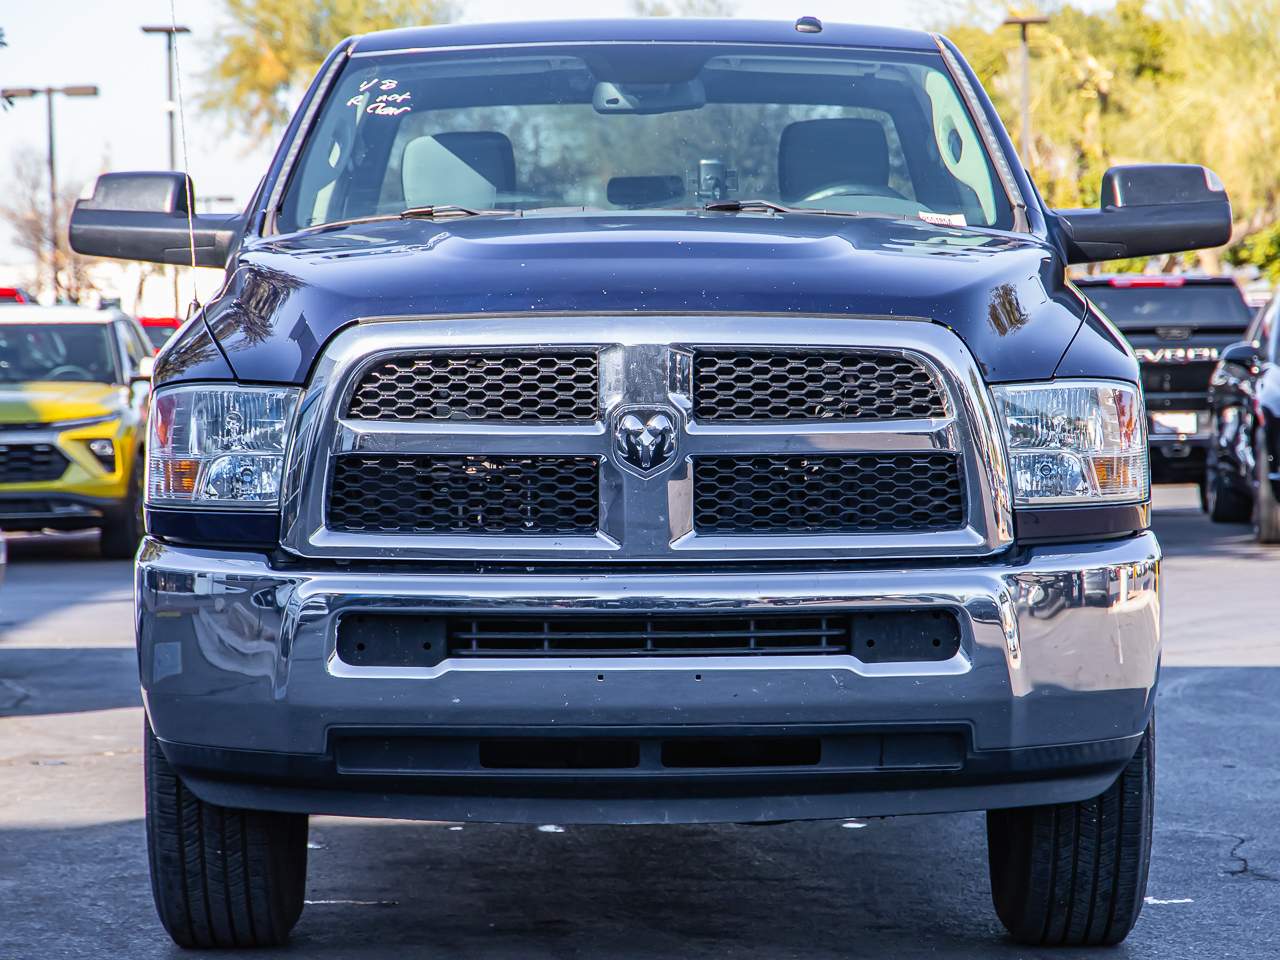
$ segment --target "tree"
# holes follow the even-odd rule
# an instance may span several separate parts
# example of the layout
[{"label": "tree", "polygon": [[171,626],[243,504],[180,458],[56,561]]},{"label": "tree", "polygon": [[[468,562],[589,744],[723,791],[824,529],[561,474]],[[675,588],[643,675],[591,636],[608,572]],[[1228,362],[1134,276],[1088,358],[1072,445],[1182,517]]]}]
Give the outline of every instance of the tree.
[{"label": "tree", "polygon": [[[1221,176],[1232,199],[1235,218],[1231,257],[1267,268],[1278,247],[1264,238],[1248,244],[1249,237],[1271,231],[1280,219],[1280,21],[1280,0],[1156,0],[1118,0],[1114,7],[1089,14],[1068,5],[1055,9],[1047,25],[1031,30],[1031,112],[1035,136],[1029,169],[1049,205],[1067,207],[1096,205],[1101,175],[1109,165],[1162,160],[1206,164]],[[971,9],[963,21],[945,30],[965,52],[1007,124],[1016,129],[1020,86],[1016,31],[993,24],[980,25],[977,9]],[[1219,253],[1204,251],[1186,258],[1215,270]]]},{"label": "tree", "polygon": [[35,150],[28,147],[15,151],[13,171],[6,182],[6,188],[0,200],[0,219],[9,223],[17,246],[30,253],[36,262],[38,274],[52,278],[51,286],[56,300],[76,302],[95,287],[88,272],[94,261],[70,250],[66,226],[82,185],[69,182],[60,186],[58,205],[59,232],[56,257],[52,263],[49,236],[48,186],[44,160]]},{"label": "tree", "polygon": [[347,36],[377,30],[448,21],[452,10],[447,0],[224,0],[231,26],[217,34],[215,62],[204,78],[209,88],[200,101],[204,108],[226,114],[229,124],[258,136],[269,136],[277,132],[291,116],[293,103],[333,47]]}]

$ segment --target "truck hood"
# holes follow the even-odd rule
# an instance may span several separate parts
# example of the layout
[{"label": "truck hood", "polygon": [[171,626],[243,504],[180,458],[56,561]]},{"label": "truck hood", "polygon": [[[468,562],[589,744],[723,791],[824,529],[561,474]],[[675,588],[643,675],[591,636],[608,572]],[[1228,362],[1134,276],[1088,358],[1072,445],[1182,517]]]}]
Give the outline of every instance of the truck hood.
[{"label": "truck hood", "polygon": [[120,413],[126,404],[123,388],[118,384],[60,381],[37,381],[20,384],[0,384],[0,425],[63,422],[96,418]]},{"label": "truck hood", "polygon": [[592,214],[576,211],[434,221],[402,219],[341,225],[255,242],[243,248],[224,292],[205,309],[208,325],[240,380],[303,383],[323,345],[337,330],[358,320],[399,316],[576,313],[762,313],[926,319],[950,327],[965,341],[990,381],[1049,377],[1081,324],[1084,301],[1063,282],[1061,265],[1048,245],[1034,237],[935,226],[916,220],[808,215],[673,213]]}]

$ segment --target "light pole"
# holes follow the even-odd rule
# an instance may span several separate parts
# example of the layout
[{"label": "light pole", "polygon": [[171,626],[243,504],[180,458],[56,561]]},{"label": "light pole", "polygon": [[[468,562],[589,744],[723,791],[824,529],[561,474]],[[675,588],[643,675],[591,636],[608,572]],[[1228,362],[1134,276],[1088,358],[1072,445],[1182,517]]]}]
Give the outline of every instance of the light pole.
[{"label": "light pole", "polygon": [[100,91],[96,85],[71,85],[62,87],[0,88],[0,99],[16,99],[33,98],[43,94],[46,98],[47,110],[47,160],[49,184],[49,215],[50,277],[53,296],[57,300],[58,216],[58,200],[56,174],[55,147],[54,100],[56,94],[73,97],[96,97]]},{"label": "light pole", "polygon": [[[141,30],[146,34],[157,34],[165,36],[166,50],[166,75],[169,163],[169,170],[178,170],[175,122],[177,106],[175,102],[175,44],[177,35],[190,33],[189,28],[180,24],[143,26]],[[179,272],[177,266],[168,268],[172,281],[175,317],[181,317],[181,298],[179,286]]]},{"label": "light pole", "polygon": [[1020,17],[1012,16],[1003,21],[1003,26],[1018,26],[1020,31],[1021,75],[1021,116],[1020,149],[1024,165],[1029,166],[1031,161],[1032,138],[1030,112],[1030,81],[1028,32],[1030,26],[1047,24],[1050,20],[1046,15]]},{"label": "light pole", "polygon": [[166,77],[169,153],[169,170],[177,170],[177,159],[175,121],[176,108],[174,87],[175,81],[175,35],[191,33],[187,26],[175,25],[154,25],[144,26],[140,29],[147,34],[163,34],[166,42]]}]

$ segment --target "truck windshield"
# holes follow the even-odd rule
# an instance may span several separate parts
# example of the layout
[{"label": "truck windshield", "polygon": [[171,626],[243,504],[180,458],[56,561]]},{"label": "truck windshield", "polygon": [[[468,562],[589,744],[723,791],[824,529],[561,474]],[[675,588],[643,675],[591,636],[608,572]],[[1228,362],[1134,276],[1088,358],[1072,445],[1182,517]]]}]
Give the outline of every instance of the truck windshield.
[{"label": "truck windshield", "polygon": [[118,382],[116,361],[109,326],[102,323],[52,323],[36,324],[0,324],[0,383],[48,381]]},{"label": "truck windshield", "polygon": [[953,226],[1012,227],[1012,212],[984,146],[940,55],[847,49],[672,43],[622,44],[356,55],[347,63],[312,125],[276,216],[280,231],[448,205],[487,212],[566,207],[616,210],[697,208],[727,200],[758,200],[837,213],[916,217]]},{"label": "truck windshield", "polygon": [[1166,286],[1135,286],[1090,285],[1083,292],[1111,321],[1124,330],[1183,324],[1201,327],[1215,326],[1241,328],[1247,326],[1252,314],[1235,284],[1170,284]]}]

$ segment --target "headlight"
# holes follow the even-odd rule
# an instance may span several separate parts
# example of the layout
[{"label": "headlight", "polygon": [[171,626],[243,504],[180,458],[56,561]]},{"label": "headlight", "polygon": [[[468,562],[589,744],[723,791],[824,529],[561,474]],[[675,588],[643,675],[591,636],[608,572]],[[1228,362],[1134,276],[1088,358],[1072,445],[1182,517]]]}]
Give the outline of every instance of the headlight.
[{"label": "headlight", "polygon": [[157,390],[152,402],[147,474],[147,504],[166,506],[200,505],[268,510],[277,508],[285,447],[300,394],[298,389],[200,385]]},{"label": "headlight", "polygon": [[1149,494],[1146,424],[1141,395],[1136,386],[1118,382],[1065,380],[1054,382],[1000,386],[991,388],[1004,425],[1015,506],[1143,502]]}]

